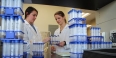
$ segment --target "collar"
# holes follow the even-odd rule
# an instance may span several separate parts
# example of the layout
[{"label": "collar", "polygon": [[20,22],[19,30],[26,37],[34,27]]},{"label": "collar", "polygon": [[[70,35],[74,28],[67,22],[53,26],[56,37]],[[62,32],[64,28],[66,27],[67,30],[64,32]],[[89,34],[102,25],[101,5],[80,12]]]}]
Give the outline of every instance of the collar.
[{"label": "collar", "polygon": [[30,24],[25,20],[24,19],[25,23],[26,24]]},{"label": "collar", "polygon": [[[67,28],[69,25],[67,23],[63,29]],[[60,27],[59,28],[60,30]]]}]

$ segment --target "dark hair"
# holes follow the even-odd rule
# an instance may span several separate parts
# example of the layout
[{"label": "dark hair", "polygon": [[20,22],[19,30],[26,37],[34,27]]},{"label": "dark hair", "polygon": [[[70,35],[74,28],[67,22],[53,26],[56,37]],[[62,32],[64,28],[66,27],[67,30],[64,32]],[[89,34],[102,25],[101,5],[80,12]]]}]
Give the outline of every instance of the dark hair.
[{"label": "dark hair", "polygon": [[[53,15],[60,15],[61,17],[65,17],[65,13],[64,15],[63,11],[58,11]],[[67,23],[66,19],[65,18],[65,23]]]},{"label": "dark hair", "polygon": [[25,20],[28,14],[29,15],[32,11],[36,11],[38,14],[38,11],[33,7],[29,6],[25,11]]}]

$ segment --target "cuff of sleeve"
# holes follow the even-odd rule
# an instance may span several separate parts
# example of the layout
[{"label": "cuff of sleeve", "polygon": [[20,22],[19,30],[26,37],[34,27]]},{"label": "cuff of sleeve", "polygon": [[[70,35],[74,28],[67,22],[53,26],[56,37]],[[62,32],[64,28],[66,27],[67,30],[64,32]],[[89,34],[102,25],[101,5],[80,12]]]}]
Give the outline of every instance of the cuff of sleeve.
[{"label": "cuff of sleeve", "polygon": [[66,41],[63,42],[65,42],[64,46],[66,46]]}]

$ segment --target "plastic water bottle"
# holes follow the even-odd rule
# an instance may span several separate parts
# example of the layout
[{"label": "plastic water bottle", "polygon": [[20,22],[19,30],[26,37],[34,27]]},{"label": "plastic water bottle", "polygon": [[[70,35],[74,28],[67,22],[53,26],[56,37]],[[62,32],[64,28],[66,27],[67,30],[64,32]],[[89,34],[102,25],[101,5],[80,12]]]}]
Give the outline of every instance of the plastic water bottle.
[{"label": "plastic water bottle", "polygon": [[99,34],[97,35],[100,36],[101,28],[99,28],[98,31]]},{"label": "plastic water bottle", "polygon": [[10,1],[12,0],[6,0],[6,7],[10,7]]},{"label": "plastic water bottle", "polygon": [[6,31],[10,31],[10,25],[9,27],[10,23],[10,20],[8,16],[6,19],[6,25],[7,23],[6,30]]},{"label": "plastic water bottle", "polygon": [[1,0],[1,6],[4,7],[6,6],[6,0]]},{"label": "plastic water bottle", "polygon": [[73,47],[71,43],[70,44],[70,53],[74,52],[73,51],[72,47]]},{"label": "plastic water bottle", "polygon": [[97,28],[93,27],[93,36],[96,36],[96,32],[95,34],[96,30],[96,29]]},{"label": "plastic water bottle", "polygon": [[98,30],[96,26],[95,28],[95,36],[97,36],[97,30]]},{"label": "plastic water bottle", "polygon": [[23,54],[23,41],[21,40],[19,44],[20,48],[20,52],[19,55],[22,56]]},{"label": "plastic water bottle", "polygon": [[80,10],[78,10],[78,18],[82,18],[82,11]]},{"label": "plastic water bottle", "polygon": [[14,19],[14,23],[15,27],[14,25],[14,31],[17,31],[18,25],[18,20],[16,16]]},{"label": "plastic water bottle", "polygon": [[1,14],[5,13],[4,12],[4,8],[6,5],[6,0],[1,0],[1,8],[2,6],[1,10]]},{"label": "plastic water bottle", "polygon": [[74,8],[73,11],[71,13],[71,17],[74,18]]},{"label": "plastic water bottle", "polygon": [[0,38],[4,38],[5,36],[5,32],[3,31],[6,31],[6,23],[5,25],[6,21],[4,16],[2,16],[2,23],[1,21],[2,25],[1,23],[1,29],[3,32],[1,34],[2,37]]},{"label": "plastic water bottle", "polygon": [[74,47],[73,53],[77,53],[78,51],[77,52],[78,48],[77,45],[78,47],[77,43],[73,43],[73,47]]},{"label": "plastic water bottle", "polygon": [[81,29],[80,28],[81,32],[81,35],[84,35],[84,32],[83,27],[84,29],[83,25],[80,25]]},{"label": "plastic water bottle", "polygon": [[95,26],[94,29],[94,36],[97,36],[96,31],[97,33],[97,28]]},{"label": "plastic water bottle", "polygon": [[10,40],[6,40],[6,44],[8,49],[7,48],[6,56],[10,56],[11,50],[11,46],[10,42],[11,44]]},{"label": "plastic water bottle", "polygon": [[101,36],[98,34],[100,34],[99,30],[99,26],[97,29],[97,36]]},{"label": "plastic water bottle", "polygon": [[21,16],[19,16],[18,19],[18,31],[23,31],[21,30],[22,28],[22,23]]},{"label": "plastic water bottle", "polygon": [[81,35],[84,35],[84,25],[81,25]]},{"label": "plastic water bottle", "polygon": [[3,56],[6,56],[7,52],[7,43],[4,39],[3,44]]},{"label": "plastic water bottle", "polygon": [[101,46],[101,42],[100,41],[98,47],[100,50]]},{"label": "plastic water bottle", "polygon": [[87,48],[87,42],[83,42],[84,46],[85,47],[83,47],[85,51]]},{"label": "plastic water bottle", "polygon": [[13,0],[13,4],[14,2],[13,7],[16,7],[16,3],[17,5],[16,0]]},{"label": "plastic water bottle", "polygon": [[14,20],[12,15],[10,18],[10,31],[14,31]]},{"label": "plastic water bottle", "polygon": [[14,30],[17,31],[18,31],[18,18],[16,16],[14,22],[15,20],[15,25],[14,23],[15,27]]},{"label": "plastic water bottle", "polygon": [[87,30],[86,27],[87,29],[86,25],[83,25],[83,29],[84,35],[87,35]]},{"label": "plastic water bottle", "polygon": [[11,52],[10,50],[11,54],[9,55],[13,56],[10,58],[13,58],[14,54],[15,56],[15,41],[11,41]]},{"label": "plastic water bottle", "polygon": [[85,25],[82,25],[82,35],[85,35]]},{"label": "plastic water bottle", "polygon": [[35,50],[36,50],[35,46],[35,43],[33,43],[33,55],[36,55]]},{"label": "plastic water bottle", "polygon": [[73,14],[73,18],[75,18],[75,9],[73,9],[72,14]]},{"label": "plastic water bottle", "polygon": [[95,42],[91,42],[91,48],[94,49],[95,49]]},{"label": "plastic water bottle", "polygon": [[78,25],[78,35],[81,35],[81,27],[82,26]]},{"label": "plastic water bottle", "polygon": [[18,50],[20,49],[19,42],[20,41],[16,40],[14,46],[15,44],[15,56],[18,56],[19,54]]},{"label": "plastic water bottle", "polygon": [[18,0],[17,3],[18,1],[17,6],[20,7],[21,7],[22,0]]},{"label": "plastic water bottle", "polygon": [[75,12],[75,18],[78,18],[77,9]]},{"label": "plastic water bottle", "polygon": [[13,0],[9,0],[9,7],[10,7],[14,6],[12,5],[13,3],[12,4]]}]

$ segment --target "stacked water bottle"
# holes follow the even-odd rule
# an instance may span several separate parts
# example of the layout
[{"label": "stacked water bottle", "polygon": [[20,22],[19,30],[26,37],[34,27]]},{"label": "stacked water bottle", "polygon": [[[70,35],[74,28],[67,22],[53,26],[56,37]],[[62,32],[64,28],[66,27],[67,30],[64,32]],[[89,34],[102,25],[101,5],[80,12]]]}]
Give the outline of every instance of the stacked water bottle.
[{"label": "stacked water bottle", "polygon": [[82,58],[83,51],[86,49],[87,49],[87,36],[86,27],[87,29],[86,24],[86,19],[84,18],[82,18],[82,11],[80,10],[73,9],[68,12],[69,16],[69,22],[68,20],[69,24],[69,28],[71,33],[70,34],[70,52],[71,56],[70,54],[71,58]]},{"label": "stacked water bottle", "polygon": [[44,58],[44,43],[40,42],[36,43],[33,43],[33,52],[32,50],[33,54],[32,58]]},{"label": "stacked water bottle", "polygon": [[59,36],[57,35],[51,35],[50,38],[51,36],[50,44],[53,45],[57,45],[61,42],[58,40]]},{"label": "stacked water bottle", "polygon": [[100,35],[101,29],[100,27],[91,27],[91,36],[89,38],[90,41],[88,45],[89,46],[88,49],[95,49],[108,48],[112,48],[112,42],[104,42],[104,37]]},{"label": "stacked water bottle", "polygon": [[1,24],[2,22],[1,26],[0,37],[3,42],[3,57],[1,58],[22,58],[23,54],[23,33],[24,35],[23,30],[23,26],[24,20],[22,18],[23,13],[22,8],[22,2],[24,1],[20,0],[1,0],[1,5],[0,9],[1,7],[0,16],[2,20]]}]

